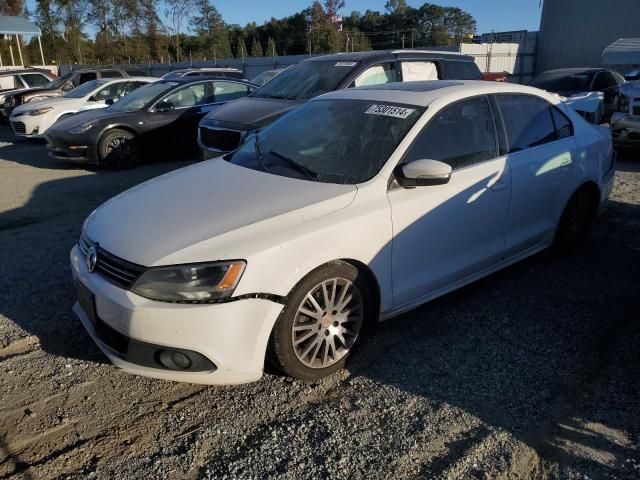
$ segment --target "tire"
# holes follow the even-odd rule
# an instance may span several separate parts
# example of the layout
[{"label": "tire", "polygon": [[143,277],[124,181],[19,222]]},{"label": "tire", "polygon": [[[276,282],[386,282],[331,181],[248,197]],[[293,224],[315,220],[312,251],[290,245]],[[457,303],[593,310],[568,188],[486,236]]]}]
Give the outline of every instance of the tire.
[{"label": "tire", "polygon": [[269,361],[277,368],[289,376],[303,380],[318,380],[333,374],[343,368],[347,360],[361,340],[366,325],[375,319],[370,286],[364,276],[353,266],[345,262],[333,262],[317,269],[301,280],[287,297],[285,306],[277,320],[272,332],[269,344]]},{"label": "tire", "polygon": [[575,249],[586,237],[591,227],[597,211],[597,200],[593,192],[584,187],[575,192],[569,200],[562,214],[556,233],[554,247],[559,251],[563,253],[567,253]]},{"label": "tire", "polygon": [[98,146],[98,153],[99,165],[110,170],[121,170],[130,168],[137,163],[138,157],[136,138],[134,134],[128,131],[119,129],[114,129],[106,132],[102,137]]}]

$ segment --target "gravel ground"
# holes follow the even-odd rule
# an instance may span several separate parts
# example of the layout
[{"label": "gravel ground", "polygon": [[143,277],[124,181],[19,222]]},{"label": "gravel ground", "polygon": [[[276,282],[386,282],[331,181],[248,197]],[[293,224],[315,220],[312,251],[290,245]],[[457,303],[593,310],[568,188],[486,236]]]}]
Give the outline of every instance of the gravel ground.
[{"label": "gravel ground", "polygon": [[318,383],[305,383],[267,373],[260,382],[236,387],[204,387],[129,376],[109,365],[71,313],[74,296],[67,256],[85,216],[102,201],[131,186],[189,162],[165,162],[117,173],[78,168],[48,160],[42,143],[12,143],[7,126],[0,129],[0,478],[335,478],[430,478],[473,479],[499,478],[640,479],[640,163],[630,156],[619,162],[614,195],[586,244],[568,258],[545,252],[384,324],[362,346],[345,371]]}]

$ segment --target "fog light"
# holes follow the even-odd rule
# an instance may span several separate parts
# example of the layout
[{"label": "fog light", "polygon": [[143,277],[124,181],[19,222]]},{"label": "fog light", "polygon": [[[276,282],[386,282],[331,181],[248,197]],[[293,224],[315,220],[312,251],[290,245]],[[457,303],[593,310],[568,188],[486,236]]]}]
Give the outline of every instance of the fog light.
[{"label": "fog light", "polygon": [[165,367],[174,370],[186,370],[190,368],[192,364],[191,359],[185,354],[181,352],[175,351],[164,350],[160,352],[158,359],[161,364]]}]

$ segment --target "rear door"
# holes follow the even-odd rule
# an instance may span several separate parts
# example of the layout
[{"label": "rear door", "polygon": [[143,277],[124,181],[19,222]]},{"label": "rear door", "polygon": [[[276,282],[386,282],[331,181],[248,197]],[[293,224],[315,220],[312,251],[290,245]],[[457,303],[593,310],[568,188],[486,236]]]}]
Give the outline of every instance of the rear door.
[{"label": "rear door", "polygon": [[572,124],[564,114],[545,100],[536,96],[517,94],[499,94],[494,97],[501,113],[508,144],[508,163],[511,171],[512,185],[511,201],[506,228],[506,255],[511,256],[535,247],[553,238],[560,211],[564,205],[560,205],[572,187],[569,180],[576,161],[575,157],[575,143]]}]

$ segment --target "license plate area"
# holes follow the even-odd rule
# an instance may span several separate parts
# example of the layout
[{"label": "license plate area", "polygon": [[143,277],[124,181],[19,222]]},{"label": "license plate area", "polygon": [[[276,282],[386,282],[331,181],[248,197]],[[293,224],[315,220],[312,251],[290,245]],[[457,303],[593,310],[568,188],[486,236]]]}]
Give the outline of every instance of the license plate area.
[{"label": "license plate area", "polygon": [[96,317],[95,296],[82,282],[78,281],[76,286],[78,301],[81,307],[95,328],[96,326]]}]

